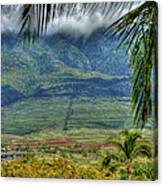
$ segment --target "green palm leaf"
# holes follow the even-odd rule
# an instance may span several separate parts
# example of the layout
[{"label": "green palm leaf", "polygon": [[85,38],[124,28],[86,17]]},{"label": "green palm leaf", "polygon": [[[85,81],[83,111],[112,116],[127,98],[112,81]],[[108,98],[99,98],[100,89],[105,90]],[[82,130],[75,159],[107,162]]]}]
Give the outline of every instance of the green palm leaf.
[{"label": "green palm leaf", "polygon": [[154,1],[150,1],[142,4],[142,5],[123,16],[107,28],[106,34],[111,32],[113,36],[116,35],[120,38],[121,42],[120,41],[120,46],[124,43],[128,45],[128,50],[130,57],[130,63],[132,75],[132,79],[131,82],[133,86],[132,95],[132,110],[134,117],[134,123],[139,126],[143,128],[148,121],[152,114],[152,71],[156,72],[155,73],[155,112],[156,124],[157,122],[157,37],[156,39],[157,33],[157,5]]},{"label": "green palm leaf", "polygon": [[137,145],[133,152],[132,151],[133,157],[141,156],[144,156],[150,158],[152,157],[151,147],[147,144],[143,143],[145,144],[137,144]]}]

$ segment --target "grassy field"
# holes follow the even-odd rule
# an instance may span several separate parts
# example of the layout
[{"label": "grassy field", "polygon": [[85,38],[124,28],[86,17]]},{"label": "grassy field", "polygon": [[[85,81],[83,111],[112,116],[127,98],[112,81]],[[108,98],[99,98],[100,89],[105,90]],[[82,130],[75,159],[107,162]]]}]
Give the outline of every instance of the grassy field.
[{"label": "grassy field", "polygon": [[[22,135],[40,131],[48,129],[63,129],[65,123],[68,107],[70,100],[66,97],[55,97],[51,98],[30,98],[25,100],[19,101],[8,106],[2,108],[2,133],[6,133]],[[71,109],[72,111],[67,121],[68,129],[89,128],[99,128],[103,129],[116,128],[123,128],[132,126],[132,119],[128,102],[123,102],[119,101],[115,98],[110,98],[100,97],[96,98],[80,97],[73,100],[72,108]]]}]

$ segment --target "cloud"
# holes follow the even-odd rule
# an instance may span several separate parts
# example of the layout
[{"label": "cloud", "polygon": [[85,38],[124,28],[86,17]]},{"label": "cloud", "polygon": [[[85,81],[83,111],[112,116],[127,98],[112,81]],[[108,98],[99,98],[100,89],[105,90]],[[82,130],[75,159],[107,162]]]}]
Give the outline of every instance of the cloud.
[{"label": "cloud", "polygon": [[91,16],[82,16],[80,19],[80,20],[74,16],[68,18],[64,16],[59,18],[54,19],[54,21],[50,23],[47,30],[47,34],[52,35],[50,34],[61,33],[65,33],[71,35],[73,35],[73,37],[77,38],[81,36],[89,37],[91,34],[91,33],[100,28],[104,27],[105,23],[105,22],[102,15],[98,12],[97,12]]},{"label": "cloud", "polygon": [[[74,16],[76,15],[67,18],[67,17],[63,15],[63,16],[56,18],[48,24],[47,34],[50,35],[56,34],[59,33],[65,33],[71,35],[75,38],[77,38],[81,36],[85,36],[86,38],[90,36],[92,32],[93,32],[98,29],[103,27],[105,23],[103,17],[103,16],[100,12],[96,12],[91,16],[82,16],[79,20],[79,16]],[[8,32],[8,31],[17,33],[19,31],[18,28],[18,20],[20,12],[20,7],[22,6],[9,6],[3,5],[1,11],[1,33]]]},{"label": "cloud", "polygon": [[[121,14],[118,13],[119,11],[115,9],[112,10],[113,12],[107,10],[110,10],[110,5],[108,2],[106,7],[108,14],[107,16],[102,13],[103,5],[106,6],[106,5],[101,3],[99,7],[93,14],[89,15],[82,15],[81,17],[80,13],[82,12],[82,7],[80,3],[76,7],[75,13],[71,16],[66,17],[65,15],[62,15],[56,18],[48,24],[47,34],[51,35],[59,33],[65,33],[70,35],[76,38],[83,36],[87,38],[95,31],[100,28],[104,28],[110,24],[122,15],[128,11],[128,9],[124,9],[121,13]],[[1,32],[11,31],[14,32],[18,32],[18,27],[19,29],[18,23],[18,19],[20,15],[20,9],[21,5],[12,5],[8,6],[3,4],[1,14]],[[137,6],[137,4],[133,4],[132,8],[136,6]],[[73,10],[73,7],[69,7],[67,8],[72,8]],[[78,7],[79,9],[76,8]]]},{"label": "cloud", "polygon": [[20,7],[20,5],[16,5],[12,6],[8,5],[2,5],[1,8],[1,33],[8,32],[6,31],[14,32],[18,32],[18,15]]}]

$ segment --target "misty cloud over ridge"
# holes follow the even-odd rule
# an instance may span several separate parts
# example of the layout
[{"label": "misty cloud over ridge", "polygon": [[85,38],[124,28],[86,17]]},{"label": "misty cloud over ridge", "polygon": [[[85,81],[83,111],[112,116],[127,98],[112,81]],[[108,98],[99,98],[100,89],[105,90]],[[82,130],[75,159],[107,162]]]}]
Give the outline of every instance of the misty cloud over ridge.
[{"label": "misty cloud over ridge", "polygon": [[[112,23],[128,11],[128,8],[124,9],[122,10],[124,11],[119,12],[118,9],[114,11],[110,9],[110,4],[108,1],[106,9],[105,7],[105,12],[101,11],[103,10],[104,3],[98,3],[98,8],[92,13],[94,14],[82,14],[83,10],[82,7],[83,3],[76,3],[77,6],[73,7],[74,5],[71,6],[71,4],[66,4],[65,9],[65,14],[59,15],[61,16],[56,16],[55,19],[51,20],[48,25],[46,34],[51,35],[59,33],[63,33],[71,35],[75,38],[77,38],[81,36],[88,37],[95,31],[101,28],[105,28],[106,27]],[[10,31],[11,32],[15,32],[15,33],[19,32],[19,20],[21,12],[21,9],[22,5],[4,5],[2,6],[1,7],[1,31],[2,33]],[[132,1],[132,4],[128,3],[129,7],[130,5],[130,10],[134,8],[140,4],[140,2],[133,3]],[[66,16],[66,11],[70,11],[71,13],[71,9],[76,11],[70,16]],[[106,2],[105,5],[106,6]]]},{"label": "misty cloud over ridge", "polygon": [[63,17],[56,19],[52,22],[49,25],[47,30],[47,34],[50,35],[58,33],[65,33],[69,35],[73,34],[73,37],[77,38],[81,36],[89,37],[91,34],[93,32],[100,28],[103,28],[105,25],[105,23],[102,16],[99,12],[96,12],[94,15],[90,16],[84,16],[78,21],[75,17],[71,17],[69,18]]}]

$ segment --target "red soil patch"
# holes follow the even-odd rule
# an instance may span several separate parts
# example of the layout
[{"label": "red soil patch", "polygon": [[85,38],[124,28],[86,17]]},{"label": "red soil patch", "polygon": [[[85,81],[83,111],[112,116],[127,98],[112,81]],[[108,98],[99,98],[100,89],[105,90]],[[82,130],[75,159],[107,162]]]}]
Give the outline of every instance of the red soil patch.
[{"label": "red soil patch", "polygon": [[70,138],[68,139],[75,140],[86,140],[89,139],[87,140],[92,139],[105,139],[107,137],[101,136],[97,136],[99,137],[93,136],[89,136],[91,137],[76,137]]},{"label": "red soil patch", "polygon": [[64,139],[66,140],[55,140],[47,141],[46,144],[49,145],[72,145],[76,143],[75,141],[68,139]]},{"label": "red soil patch", "polygon": [[[99,139],[103,139],[107,137],[99,136],[97,137],[93,136],[89,136],[87,137],[75,137],[59,140],[55,139],[45,140],[47,141],[39,140],[28,140],[30,141],[21,140],[15,141],[14,144],[11,144],[11,148],[16,147],[21,147],[22,145],[30,148],[38,148],[42,146],[42,147],[55,146],[59,145],[60,146],[68,146],[79,145],[79,147],[77,148],[86,148],[90,147],[94,148],[99,147],[107,147],[112,146],[112,144],[106,143],[86,143],[82,144],[75,140],[83,140]],[[76,150],[78,151],[80,149]],[[74,150],[76,149],[75,147]]]},{"label": "red soil patch", "polygon": [[93,148],[100,147],[111,147],[112,145],[113,144],[105,143],[96,143],[94,144],[82,144],[83,149],[84,148],[93,147]]}]

